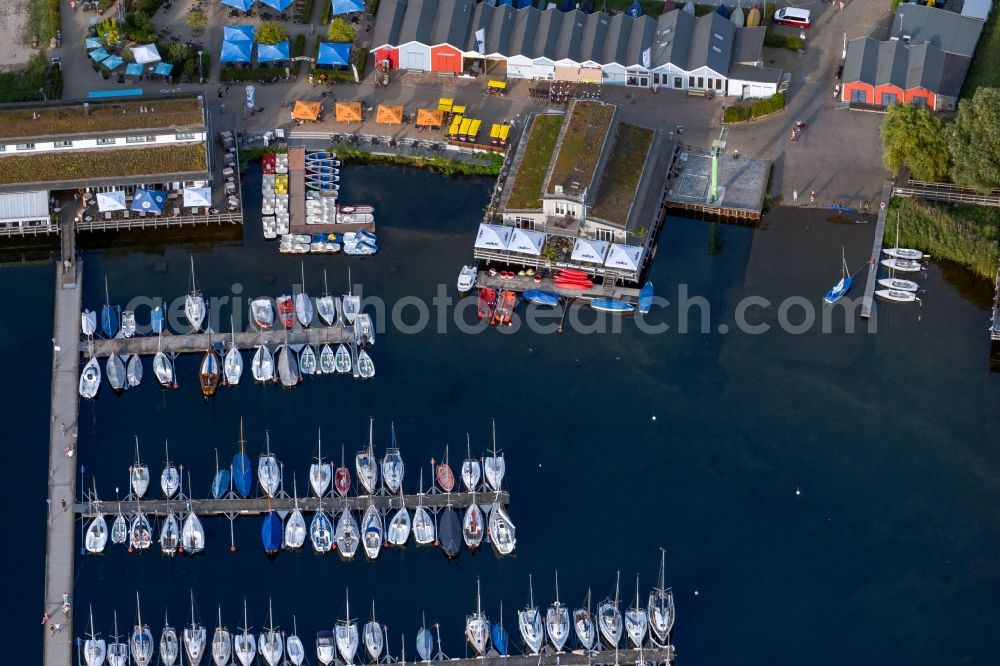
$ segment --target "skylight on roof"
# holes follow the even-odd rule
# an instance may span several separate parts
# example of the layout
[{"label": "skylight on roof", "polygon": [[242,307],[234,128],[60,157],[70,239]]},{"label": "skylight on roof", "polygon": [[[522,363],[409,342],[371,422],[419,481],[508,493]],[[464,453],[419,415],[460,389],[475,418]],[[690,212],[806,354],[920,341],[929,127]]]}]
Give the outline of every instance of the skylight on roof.
[{"label": "skylight on roof", "polygon": [[716,39],[720,41],[723,41],[723,37],[722,35],[718,33],[714,33],[715,40]]},{"label": "skylight on roof", "polygon": [[712,50],[716,52],[721,54],[722,52],[720,48],[716,46],[712,45]]}]

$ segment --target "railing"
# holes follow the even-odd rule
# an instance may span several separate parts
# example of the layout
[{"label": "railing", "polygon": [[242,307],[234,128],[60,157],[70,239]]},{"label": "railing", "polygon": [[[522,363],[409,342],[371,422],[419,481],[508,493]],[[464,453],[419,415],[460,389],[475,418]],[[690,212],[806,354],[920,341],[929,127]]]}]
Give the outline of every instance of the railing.
[{"label": "railing", "polygon": [[535,256],[518,253],[493,251],[476,248],[474,252],[474,258],[490,262],[495,262],[503,264],[511,264],[538,269],[558,270],[565,268],[580,270],[595,276],[611,277],[618,281],[636,281],[639,275],[630,273],[624,273],[597,265],[564,261],[555,261],[539,256]]},{"label": "railing", "polygon": [[217,214],[189,216],[156,216],[103,219],[95,219],[88,222],[82,221],[77,223],[77,231],[113,231],[135,229],[150,229],[205,225],[240,224],[244,221],[241,213],[221,213]]},{"label": "railing", "polygon": [[51,224],[33,225],[24,227],[17,225],[0,225],[0,237],[4,237],[11,238],[15,237],[40,236],[58,233],[59,229],[58,224],[50,223]]},{"label": "railing", "polygon": [[924,199],[928,200],[979,205],[996,207],[1000,207],[1000,190],[993,190],[990,194],[984,195],[974,190],[957,186],[949,183],[935,183],[920,181],[908,180],[905,185],[893,186],[892,194],[896,196]]}]

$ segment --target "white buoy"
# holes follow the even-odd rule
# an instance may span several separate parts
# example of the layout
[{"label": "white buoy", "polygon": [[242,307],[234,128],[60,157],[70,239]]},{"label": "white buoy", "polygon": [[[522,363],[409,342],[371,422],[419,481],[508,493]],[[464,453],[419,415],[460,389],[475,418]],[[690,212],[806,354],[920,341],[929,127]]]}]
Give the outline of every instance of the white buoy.
[{"label": "white buoy", "polygon": [[798,488],[800,487],[796,487],[795,493],[797,496],[801,495],[801,490]]},{"label": "white buoy", "polygon": [[657,418],[654,414],[652,417],[652,421],[656,422]]}]

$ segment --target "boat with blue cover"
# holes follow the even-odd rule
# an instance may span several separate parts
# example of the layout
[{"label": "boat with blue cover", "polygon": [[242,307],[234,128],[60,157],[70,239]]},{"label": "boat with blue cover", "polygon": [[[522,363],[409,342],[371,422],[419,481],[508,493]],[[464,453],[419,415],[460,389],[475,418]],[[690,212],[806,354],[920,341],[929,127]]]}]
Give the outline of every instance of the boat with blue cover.
[{"label": "boat with blue cover", "polygon": [[541,305],[554,306],[558,304],[560,298],[558,294],[540,290],[528,290],[523,293],[524,299],[529,302]]},{"label": "boat with blue cover", "polygon": [[842,278],[832,287],[826,293],[824,297],[824,301],[831,304],[837,301],[849,291],[853,282],[853,277],[849,275],[843,248],[842,246]]},{"label": "boat with blue cover", "polygon": [[264,549],[266,554],[272,555],[277,553],[281,549],[283,532],[283,528],[281,519],[277,512],[272,510],[265,517],[262,525],[261,536]]},{"label": "boat with blue cover", "polygon": [[491,630],[491,639],[494,649],[502,656],[507,656],[507,651],[509,638],[508,634],[504,628],[502,622],[502,603],[501,605],[501,621],[492,625]]},{"label": "boat with blue cover", "polygon": [[639,298],[638,311],[644,315],[650,311],[654,294],[654,289],[652,281],[647,281],[640,291]]},{"label": "boat with blue cover", "polygon": [[591,301],[591,307],[596,310],[615,313],[623,313],[635,311],[635,304],[630,303],[616,299],[604,298],[598,298]]},{"label": "boat with blue cover", "polygon": [[164,323],[164,311],[162,306],[157,306],[151,310],[151,329],[153,333],[160,333],[163,331]]},{"label": "boat with blue cover", "polygon": [[240,451],[235,454],[232,462],[231,471],[232,482],[239,494],[245,497],[249,497],[252,484],[252,474],[253,472],[251,464],[245,453],[245,443],[243,435],[243,425],[241,420],[240,435]]},{"label": "boat with blue cover", "polygon": [[229,491],[230,481],[230,473],[228,469],[224,468],[219,469],[218,456],[218,452],[216,449],[216,472],[212,484],[212,495],[214,499],[221,499]]}]

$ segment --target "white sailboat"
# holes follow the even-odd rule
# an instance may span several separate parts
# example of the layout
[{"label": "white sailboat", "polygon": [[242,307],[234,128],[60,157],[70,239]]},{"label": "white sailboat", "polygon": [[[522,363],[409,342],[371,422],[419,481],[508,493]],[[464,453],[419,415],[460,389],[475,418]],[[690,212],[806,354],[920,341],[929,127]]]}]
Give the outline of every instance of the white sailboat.
[{"label": "white sailboat", "polygon": [[83,649],[83,655],[87,666],[103,666],[107,655],[107,647],[106,642],[98,637],[94,630],[93,614],[91,606],[89,609],[89,616],[90,630],[87,638],[84,642]]},{"label": "white sailboat", "polygon": [[140,385],[143,375],[143,367],[140,356],[136,354],[130,354],[125,364],[126,368],[126,381],[129,388],[134,388]]},{"label": "white sailboat", "polygon": [[384,538],[384,525],[382,516],[380,510],[371,502],[363,515],[362,524],[362,541],[366,556],[369,560],[374,561],[379,556]]},{"label": "white sailboat", "polygon": [[159,384],[164,388],[176,388],[175,381],[175,370],[172,358],[167,354],[162,351],[162,330],[158,335],[158,350],[153,360],[153,370]]},{"label": "white sailboat", "polygon": [[424,495],[422,483],[422,468],[420,474],[420,486],[418,490],[418,504],[414,512],[412,523],[412,528],[415,540],[418,545],[425,546],[434,542],[436,538],[436,529],[434,521],[427,510],[423,507],[423,499]]},{"label": "white sailboat", "polygon": [[596,634],[593,616],[591,612],[591,593],[589,588],[584,607],[578,608],[573,612],[574,630],[578,643],[585,652],[590,652],[594,647],[596,638]]},{"label": "white sailboat", "polygon": [[363,630],[363,640],[368,654],[374,663],[379,663],[384,646],[384,639],[382,626],[376,621],[374,599],[372,602],[372,613],[370,621],[365,624]]},{"label": "white sailboat", "polygon": [[234,651],[239,662],[244,666],[251,666],[257,653],[257,648],[255,639],[252,633],[250,633],[247,618],[246,601],[244,598],[244,625],[242,629],[242,633],[237,633],[234,637]]},{"label": "white sailboat", "polygon": [[193,255],[190,259],[190,272],[191,290],[185,298],[185,315],[194,333],[201,330],[206,314],[206,304],[201,292],[196,289],[193,259]]},{"label": "white sailboat", "polygon": [[81,313],[81,332],[85,337],[90,338],[94,335],[97,327],[97,321],[96,312],[85,308]]},{"label": "white sailboat", "polygon": [[327,283],[327,275],[324,269],[324,289],[323,296],[316,299],[316,311],[320,318],[326,326],[332,326],[336,320],[336,310],[334,297],[329,294]]},{"label": "white sailboat", "polygon": [[293,484],[294,506],[293,510],[286,521],[284,531],[284,539],[286,548],[291,549],[296,549],[301,548],[304,544],[307,532],[306,524],[302,513],[297,504],[297,484],[293,477]]},{"label": "white sailboat", "polygon": [[639,578],[637,574],[636,583],[636,591],[635,606],[625,611],[624,616],[624,621],[625,631],[630,641],[635,648],[642,648],[646,637],[648,625],[648,618],[647,611],[640,605],[639,586]]},{"label": "white sailboat", "polygon": [[533,587],[531,577],[529,573],[529,603],[527,607],[517,612],[520,632],[528,654],[533,655],[539,655],[545,636],[544,629],[540,613],[533,601]]},{"label": "white sailboat", "polygon": [[114,611],[114,625],[115,629],[112,642],[108,645],[107,652],[107,661],[110,666],[128,666],[129,654],[129,648],[127,644],[119,640],[120,637],[118,632],[117,617],[117,611]]},{"label": "white sailboat", "polygon": [[303,375],[312,375],[316,374],[318,367],[317,358],[314,347],[310,344],[305,344],[299,354],[299,367]]},{"label": "white sailboat", "polygon": [[619,607],[620,572],[616,584],[616,590],[614,600],[607,598],[598,605],[597,611],[598,625],[600,637],[608,649],[617,649],[620,641],[623,628],[621,615]]},{"label": "white sailboat", "polygon": [[191,611],[191,623],[184,628],[183,635],[184,650],[189,660],[191,666],[198,666],[203,658],[205,651],[207,637],[207,633],[205,627],[197,622],[195,616],[195,611],[193,593],[193,589],[190,593]]},{"label": "white sailboat", "polygon": [[149,549],[152,543],[152,530],[147,518],[139,507],[137,501],[137,512],[132,521],[129,531],[129,545],[132,550],[144,551]]},{"label": "white sailboat", "polygon": [[[340,344],[335,354],[335,361],[336,371],[340,374],[350,374],[352,370],[352,362],[350,353],[344,344]],[[98,375],[98,383],[100,379]]]},{"label": "white sailboat", "polygon": [[336,371],[336,359],[335,354],[332,348],[329,344],[324,344],[319,355],[318,374],[334,374]]},{"label": "white sailboat", "polygon": [[188,507],[188,512],[184,520],[182,528],[182,544],[184,551],[191,555],[197,554],[204,550],[205,544],[205,534],[203,526],[200,520],[189,504]]},{"label": "white sailboat", "polygon": [[463,517],[463,539],[467,547],[471,550],[477,549],[481,543],[485,533],[485,518],[482,511],[476,501],[475,492],[472,495],[472,501],[467,508]]},{"label": "white sailboat", "polygon": [[433,638],[426,625],[426,621],[425,616],[422,616],[422,624],[416,635],[416,648],[418,655],[425,663],[430,661],[433,648]]},{"label": "white sailboat", "polygon": [[109,384],[114,392],[119,393],[128,389],[128,385],[125,363],[118,354],[112,352],[107,359],[105,369]]},{"label": "white sailboat", "polygon": [[303,643],[297,633],[297,623],[296,618],[293,614],[293,633],[285,638],[285,649],[288,661],[295,666],[302,666],[305,659],[305,651]]},{"label": "white sailboat", "polygon": [[513,523],[506,511],[501,505],[499,498],[498,492],[490,510],[489,519],[489,532],[492,544],[496,553],[503,556],[510,555],[516,547],[516,531]]},{"label": "white sailboat", "polygon": [[411,521],[409,513],[405,505],[402,487],[399,491],[400,504],[399,508],[390,520],[387,530],[386,539],[389,544],[394,546],[401,547],[405,546],[411,531]]},{"label": "white sailboat", "polygon": [[252,359],[252,373],[256,381],[263,383],[272,382],[275,377],[275,367],[274,358],[266,343],[262,342],[258,347]]},{"label": "white sailboat", "polygon": [[121,545],[126,543],[128,539],[129,528],[128,523],[122,511],[120,502],[118,508],[118,513],[112,525],[111,534],[111,540],[113,544]]},{"label": "white sailboat", "polygon": [[344,508],[341,513],[336,525],[335,536],[335,540],[339,554],[342,558],[350,560],[355,556],[360,540],[357,523],[349,508]]},{"label": "white sailboat", "polygon": [[233,386],[238,385],[242,375],[243,369],[243,360],[239,349],[236,344],[234,325],[231,317],[231,342],[228,349],[225,353],[223,359],[223,370],[226,383]]},{"label": "white sailboat", "polygon": [[232,639],[230,633],[222,624],[221,615],[221,605],[218,608],[218,623],[213,635],[211,647],[212,653],[212,658],[215,666],[227,666],[230,664],[232,655]]},{"label": "white sailboat", "polygon": [[176,553],[181,544],[180,527],[176,516],[171,509],[161,526],[160,539],[161,552],[168,557],[173,557]]},{"label": "white sailboat", "polygon": [[281,632],[275,630],[273,622],[273,612],[270,598],[269,601],[269,627],[260,634],[258,643],[260,653],[267,666],[280,666],[282,658],[284,654],[284,642]]},{"label": "white sailboat", "polygon": [[468,491],[476,491],[481,477],[481,465],[479,460],[471,458],[471,445],[469,440],[469,436],[467,433],[467,458],[463,461],[461,469],[461,476],[463,483]]},{"label": "white sailboat", "polygon": [[313,548],[317,553],[324,554],[330,551],[333,544],[334,536],[331,521],[322,507],[322,498],[319,499],[319,507],[312,520],[310,530],[310,536]]},{"label": "white sailboat", "polygon": [[165,624],[161,633],[160,646],[160,658],[163,666],[173,666],[177,660],[179,653],[179,644],[176,630],[169,624],[169,620],[165,612]]},{"label": "white sailboat", "polygon": [[559,601],[558,571],[555,572],[555,600],[551,606],[547,609],[546,618],[546,627],[549,639],[552,645],[557,652],[561,652],[565,646],[569,636],[570,628],[570,621],[568,608]]},{"label": "white sailboat", "polygon": [[142,498],[148,489],[150,478],[148,466],[142,463],[139,456],[138,440],[136,435],[135,440],[136,456],[134,464],[130,468],[130,482],[133,493],[136,498]]},{"label": "white sailboat", "polygon": [[318,455],[315,463],[311,464],[309,472],[310,485],[314,494],[318,497],[322,497],[326,495],[330,486],[332,476],[331,465],[323,461],[321,445],[321,430],[318,430]]},{"label": "white sailboat", "polygon": [[266,447],[265,452],[260,455],[258,461],[258,473],[259,483],[266,496],[272,498],[276,496],[280,487],[281,481],[281,471],[280,466],[275,456],[271,453],[269,445],[269,432],[266,432]]},{"label": "white sailboat", "polygon": [[487,482],[494,491],[500,491],[505,471],[505,461],[502,452],[497,453],[496,443],[495,420],[494,422],[492,439],[493,443],[492,454],[486,457],[483,465],[485,478]]},{"label": "white sailboat", "polygon": [[342,297],[341,308],[341,313],[349,325],[353,324],[357,315],[360,311],[360,297],[353,294],[351,277],[349,268],[349,286],[348,293]]},{"label": "white sailboat", "polygon": [[306,291],[304,275],[304,261],[301,265],[302,276],[301,291],[295,295],[294,300],[296,317],[302,326],[307,329],[311,324],[313,319],[314,313],[312,302]]},{"label": "white sailboat", "polygon": [[372,346],[375,344],[374,337],[374,327],[371,317],[366,313],[359,313],[356,318],[355,324],[356,330],[356,344]]},{"label": "white sailboat", "polygon": [[357,650],[358,644],[358,631],[356,623],[350,618],[349,605],[349,593],[347,593],[345,619],[337,622],[335,629],[335,636],[337,647],[342,658],[347,664],[353,664],[353,660]]},{"label": "white sailboat", "polygon": [[138,591],[136,595],[137,601],[137,621],[135,625],[129,642],[132,658],[137,666],[147,666],[151,665],[154,649],[154,644],[152,635],[148,625],[143,624],[141,618],[141,611]]},{"label": "white sailboat", "polygon": [[88,525],[85,535],[85,548],[88,553],[95,554],[99,554],[104,551],[108,538],[108,527],[103,513],[98,513],[91,521]]},{"label": "white sailboat", "polygon": [[162,492],[165,499],[172,499],[179,491],[181,481],[180,474],[177,468],[170,459],[168,443],[165,441],[166,458],[163,471],[161,473],[160,483]]},{"label": "white sailboat", "polygon": [[365,494],[372,494],[378,489],[378,465],[373,450],[373,420],[370,418],[369,438],[368,447],[360,451],[356,455],[356,470],[360,485],[365,490]]},{"label": "white sailboat", "polygon": [[894,248],[883,248],[883,253],[887,255],[887,259],[882,259],[880,263],[885,266],[895,271],[910,273],[920,272],[923,268],[921,261],[924,257],[923,253],[914,249],[899,248],[899,215],[897,212],[896,235],[896,242]]},{"label": "white sailboat", "polygon": [[374,363],[366,351],[360,350],[357,357],[358,370],[359,374],[362,379],[369,379],[374,377],[375,371]]},{"label": "white sailboat", "polygon": [[382,470],[383,484],[389,494],[395,494],[400,490],[405,470],[404,463],[397,445],[394,424],[391,424],[390,437],[390,444],[386,451],[385,457],[382,462]]},{"label": "white sailboat", "polygon": [[91,357],[81,372],[79,383],[79,392],[81,396],[86,399],[93,399],[99,390],[102,377],[100,367],[96,357]]},{"label": "white sailboat", "polygon": [[913,291],[908,291],[892,289],[875,290],[875,296],[888,301],[900,303],[918,302],[921,299],[918,299]]},{"label": "white sailboat", "polygon": [[675,620],[675,610],[672,589],[665,587],[665,550],[661,548],[661,562],[658,585],[650,593],[647,608],[650,636],[655,645],[668,646],[670,641],[670,634]]},{"label": "white sailboat", "polygon": [[465,636],[467,641],[477,655],[481,656],[485,654],[489,644],[490,636],[490,624],[485,614],[481,608],[480,581],[477,576],[477,606],[475,614],[468,615],[466,619]]}]

